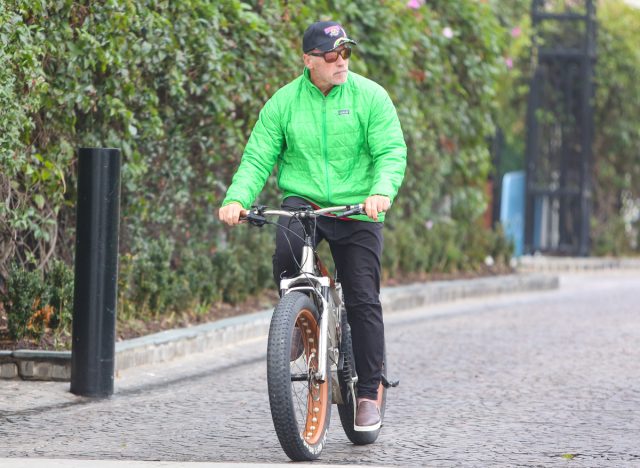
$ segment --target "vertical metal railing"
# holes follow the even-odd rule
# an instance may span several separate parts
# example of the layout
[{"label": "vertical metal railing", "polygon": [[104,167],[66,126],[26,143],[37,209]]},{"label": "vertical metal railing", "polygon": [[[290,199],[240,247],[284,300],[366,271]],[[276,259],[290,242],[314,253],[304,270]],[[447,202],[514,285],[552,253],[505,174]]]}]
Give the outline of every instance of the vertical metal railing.
[{"label": "vertical metal railing", "polygon": [[565,11],[554,11],[546,5],[562,3],[533,0],[531,13],[534,32],[532,56],[535,68],[531,83],[527,114],[525,253],[540,251],[548,253],[588,256],[589,252],[591,193],[594,76],[595,60],[596,8],[593,0],[585,0],[582,12],[576,9],[577,2],[565,3]]}]

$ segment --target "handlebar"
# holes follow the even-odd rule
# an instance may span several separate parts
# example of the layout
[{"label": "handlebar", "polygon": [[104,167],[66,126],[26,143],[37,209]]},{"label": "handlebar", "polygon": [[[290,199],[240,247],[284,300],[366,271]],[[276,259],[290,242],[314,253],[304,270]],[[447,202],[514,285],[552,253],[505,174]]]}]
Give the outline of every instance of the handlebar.
[{"label": "handlebar", "polygon": [[264,206],[258,206],[254,207],[250,210],[242,210],[240,220],[246,220],[251,224],[257,226],[261,226],[267,223],[267,216],[275,216],[296,217],[302,219],[309,218],[313,218],[329,214],[334,214],[337,216],[342,217],[365,213],[363,204],[346,205],[323,208],[314,210],[309,207],[304,207],[293,210],[278,210],[268,209]]}]

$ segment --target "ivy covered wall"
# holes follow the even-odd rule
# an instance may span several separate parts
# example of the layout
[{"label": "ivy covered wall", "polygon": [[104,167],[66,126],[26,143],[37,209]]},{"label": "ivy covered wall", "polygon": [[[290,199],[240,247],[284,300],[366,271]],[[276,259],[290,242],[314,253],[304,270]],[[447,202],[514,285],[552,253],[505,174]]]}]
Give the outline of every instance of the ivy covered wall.
[{"label": "ivy covered wall", "polygon": [[[60,0],[6,0],[0,4],[0,198],[0,276],[7,282],[12,264],[28,270],[48,271],[54,259],[73,264],[76,171],[75,150],[82,146],[105,146],[123,149],[120,287],[121,314],[161,313],[198,307],[220,300],[234,301],[270,285],[272,232],[241,228],[229,231],[216,220],[216,211],[241,156],[245,142],[264,102],[281,86],[302,73],[301,34],[309,23],[322,19],[338,19],[359,43],[351,59],[351,69],[384,85],[396,104],[409,148],[407,178],[387,221],[384,267],[386,278],[405,273],[479,269],[488,255],[508,260],[509,246],[496,234],[482,225],[490,163],[487,140],[493,133],[496,79],[505,70],[501,43],[505,33],[487,4],[473,0],[387,1],[312,0],[308,2],[216,0],[107,0],[99,2]],[[259,202],[274,205],[278,200],[274,180],[269,181]]]}]

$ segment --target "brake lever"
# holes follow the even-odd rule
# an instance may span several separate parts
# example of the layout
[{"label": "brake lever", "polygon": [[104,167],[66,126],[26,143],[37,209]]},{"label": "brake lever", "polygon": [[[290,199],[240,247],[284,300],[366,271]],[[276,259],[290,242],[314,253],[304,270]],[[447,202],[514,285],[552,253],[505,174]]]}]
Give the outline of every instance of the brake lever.
[{"label": "brake lever", "polygon": [[240,217],[240,221],[246,221],[250,224],[257,227],[261,227],[269,222],[267,220],[263,213],[268,208],[263,205],[256,206],[254,205],[251,210],[247,210],[245,215]]},{"label": "brake lever", "polygon": [[347,210],[343,212],[341,216],[344,217],[360,214],[365,214],[364,210],[362,209],[361,205],[356,205],[355,207]]},{"label": "brake lever", "polygon": [[268,223],[266,217],[261,214],[251,211],[249,211],[246,216],[241,219],[246,219],[250,224],[257,227],[261,227]]}]

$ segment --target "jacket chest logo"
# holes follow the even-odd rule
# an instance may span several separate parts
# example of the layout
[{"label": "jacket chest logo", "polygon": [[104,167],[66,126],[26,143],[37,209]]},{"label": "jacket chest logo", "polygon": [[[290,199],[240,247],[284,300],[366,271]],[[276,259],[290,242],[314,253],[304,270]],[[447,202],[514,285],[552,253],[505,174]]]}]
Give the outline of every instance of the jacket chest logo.
[{"label": "jacket chest logo", "polygon": [[338,115],[346,115],[350,114],[350,110],[348,109],[340,109],[342,110],[338,110]]}]

